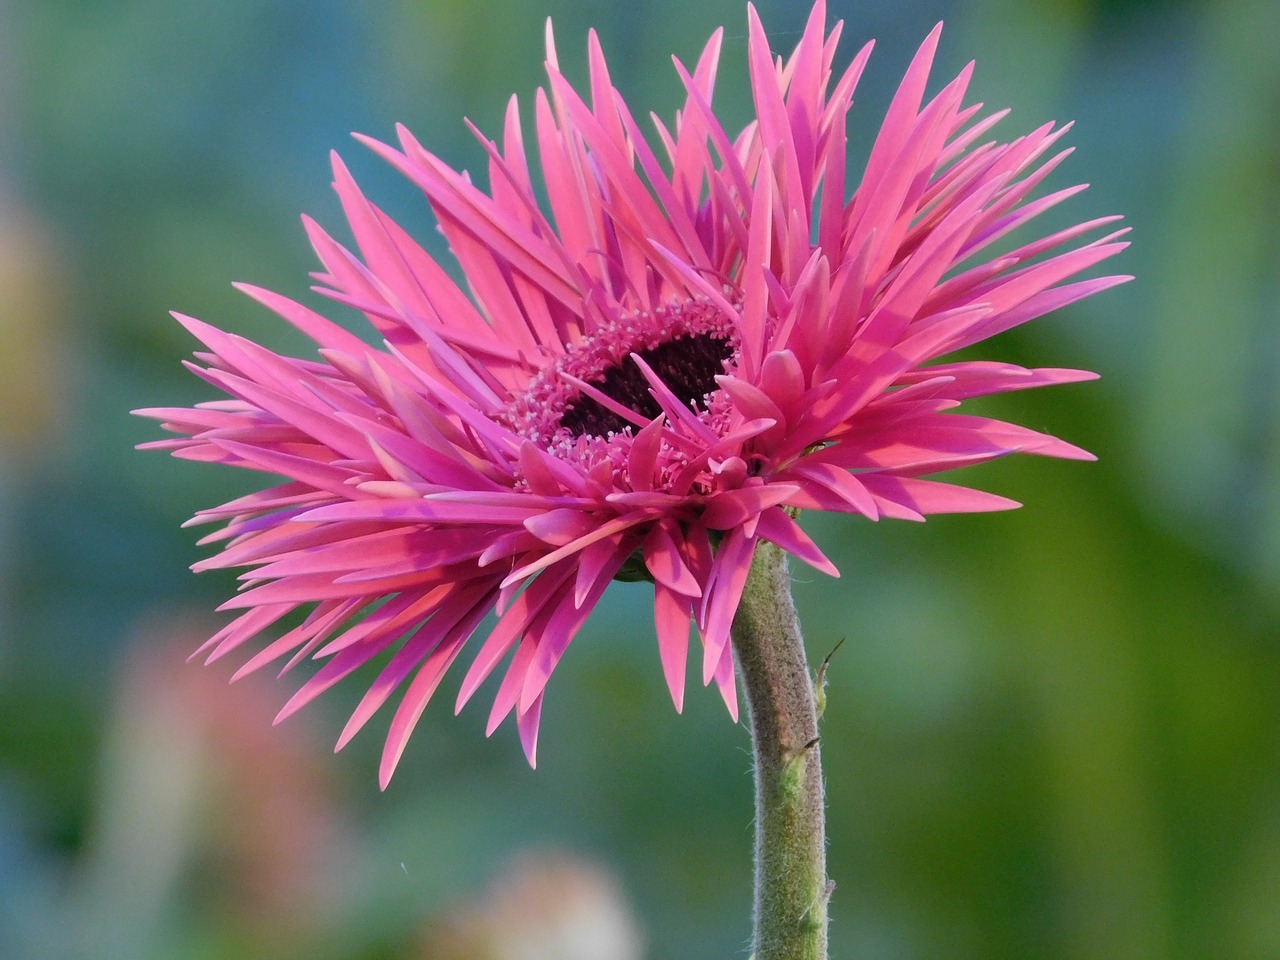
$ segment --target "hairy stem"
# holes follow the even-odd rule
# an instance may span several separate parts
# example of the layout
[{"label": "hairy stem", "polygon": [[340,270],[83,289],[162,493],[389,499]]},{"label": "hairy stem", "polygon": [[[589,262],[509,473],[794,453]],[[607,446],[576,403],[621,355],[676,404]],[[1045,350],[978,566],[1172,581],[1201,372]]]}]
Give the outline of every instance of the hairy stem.
[{"label": "hairy stem", "polygon": [[810,675],[791,591],[785,555],[771,543],[759,543],[731,632],[745,689],[754,749],[756,798],[754,960],[827,960],[827,900],[830,892],[825,867],[824,799],[813,680]]}]

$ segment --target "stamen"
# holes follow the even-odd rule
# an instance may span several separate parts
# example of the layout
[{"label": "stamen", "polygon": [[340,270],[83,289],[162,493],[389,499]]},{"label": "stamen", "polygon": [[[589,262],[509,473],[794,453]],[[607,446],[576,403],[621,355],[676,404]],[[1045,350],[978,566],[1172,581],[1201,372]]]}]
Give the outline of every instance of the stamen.
[{"label": "stamen", "polygon": [[[714,377],[725,373],[725,362],[731,358],[732,348],[727,339],[706,333],[669,340],[646,350],[636,351],[674,394],[694,410],[705,410],[705,396],[718,389]],[[588,381],[612,399],[650,420],[661,414],[661,408],[650,392],[648,383],[637,365],[628,358]],[[589,396],[580,395],[566,406],[559,424],[574,435],[604,437],[624,430],[631,424]]]},{"label": "stamen", "polygon": [[[656,310],[621,313],[572,346],[535,375],[502,415],[503,423],[547,450],[583,464],[625,456],[625,443],[620,448],[609,438],[630,436],[640,424],[658,417],[663,411],[650,392],[650,384],[632,357],[639,357],[699,419],[714,415],[714,405],[707,399],[718,394],[715,376],[732,372],[738,346],[735,327],[719,308],[700,298],[664,304]],[[629,418],[623,410],[635,411]]]}]

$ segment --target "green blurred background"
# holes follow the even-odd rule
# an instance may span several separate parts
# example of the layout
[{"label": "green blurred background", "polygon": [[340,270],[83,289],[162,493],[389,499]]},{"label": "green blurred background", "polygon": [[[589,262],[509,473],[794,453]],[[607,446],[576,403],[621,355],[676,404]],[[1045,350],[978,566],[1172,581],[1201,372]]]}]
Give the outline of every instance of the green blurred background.
[{"label": "green blurred background", "polygon": [[[273,730],[269,719],[301,677],[225,685],[234,664],[185,665],[231,580],[185,570],[206,553],[179,524],[194,511],[255,487],[259,479],[131,451],[158,431],[126,410],[211,397],[179,364],[195,345],[166,314],[176,308],[285,350],[305,345],[228,285],[241,279],[305,298],[312,259],[296,217],[305,210],[342,235],[326,151],[340,149],[370,194],[423,237],[433,227],[416,193],[347,136],[353,129],[386,138],[401,120],[453,165],[484,170],[462,116],[495,133],[510,91],[528,104],[541,75],[543,18],[554,17],[564,69],[581,80],[587,27],[599,28],[616,82],[639,114],[671,115],[681,99],[668,54],[691,61],[714,26],[728,26],[719,100],[735,125],[747,117],[741,1],[435,0],[0,0],[0,958],[308,958],[312,960],[744,957],[749,928],[751,809],[748,739],[710,692],[694,687],[677,717],[664,690],[643,587],[614,588],[552,681],[537,772],[528,770],[510,726],[485,741],[481,706],[451,717],[449,684],[426,715],[388,792],[376,790],[377,729],[329,756],[358,683]],[[1050,184],[1094,183],[1056,222],[1124,212],[1135,234],[1118,267],[1140,279],[987,346],[984,356],[1100,370],[1103,381],[1005,398],[987,407],[1094,449],[1098,465],[1013,459],[971,472],[970,482],[1026,502],[1020,512],[903,523],[808,517],[810,528],[845,573],[838,583],[801,571],[798,593],[813,659],[848,637],[832,664],[823,749],[829,783],[833,958],[1280,958],[1280,122],[1280,3],[1137,0],[832,2],[846,24],[844,58],[870,36],[879,40],[852,122],[859,161],[912,50],[937,19],[947,20],[934,88],[976,57],[975,98],[1014,109],[1003,135],[1074,116],[1076,153]],[[806,5],[765,0],[760,9],[777,49],[791,47]]]}]

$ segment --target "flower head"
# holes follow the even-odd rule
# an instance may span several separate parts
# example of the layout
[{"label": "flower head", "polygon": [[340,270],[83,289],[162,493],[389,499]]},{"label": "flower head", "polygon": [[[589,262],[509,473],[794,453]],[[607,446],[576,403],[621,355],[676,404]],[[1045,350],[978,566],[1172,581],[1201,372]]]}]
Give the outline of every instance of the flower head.
[{"label": "flower head", "polygon": [[[457,707],[507,658],[488,731],[513,712],[531,764],[545,688],[558,661],[613,578],[651,579],[659,655],[677,710],[682,702],[691,622],[701,640],[701,675],[737,710],[730,628],[755,545],[762,537],[833,577],[838,572],[793,518],[803,508],[918,520],[931,513],[999,510],[1015,502],[924,476],[1018,452],[1085,460],[1089,454],[1056,438],[996,420],[951,412],[967,397],[1093,378],[1090,372],[937,359],[1128,278],[1068,279],[1120,251],[1116,233],[1084,243],[1077,238],[1119,218],[1094,219],[983,260],[986,248],[1084,187],[1030,196],[1069,151],[1052,152],[1066,128],[1048,124],[1007,143],[983,139],[1000,118],[963,103],[971,67],[927,101],[924,94],[939,29],[922,44],[892,101],[860,180],[846,172],[846,123],[870,43],[839,74],[833,72],[840,23],[828,33],[819,1],[793,54],[775,60],[755,11],[749,9],[749,64],[756,119],[731,138],[710,108],[722,36],[714,33],[692,73],[676,63],[687,97],[673,124],[646,135],[614,88],[595,35],[589,39],[590,102],[561,76],[548,30],[548,87],[536,94],[531,152],[512,97],[500,145],[477,134],[488,157],[488,191],[442,163],[401,127],[398,147],[360,138],[422,189],[466,278],[467,291],[362,192],[335,155],[335,185],[356,243],[353,253],[308,219],[304,224],[322,264],[321,293],[364,314],[385,344],[375,348],[302,304],[256,287],[242,288],[319,344],[319,359],[288,358],[189,317],[177,317],[207,347],[192,370],[233,399],[182,409],[142,410],[182,437],[149,444],[183,457],[281,474],[287,482],[198,514],[193,522],[222,521],[222,551],[195,568],[246,567],[245,589],[223,606],[243,612],[201,649],[217,659],[301,607],[306,617],[247,660],[241,674],[282,658],[326,660],[282,710],[287,715],[373,658],[395,647],[341,735],[340,747],[402,686],[380,768],[384,785],[441,678],[492,611],[498,619],[470,656]],[[538,203],[528,153],[536,151],[549,210]]]}]

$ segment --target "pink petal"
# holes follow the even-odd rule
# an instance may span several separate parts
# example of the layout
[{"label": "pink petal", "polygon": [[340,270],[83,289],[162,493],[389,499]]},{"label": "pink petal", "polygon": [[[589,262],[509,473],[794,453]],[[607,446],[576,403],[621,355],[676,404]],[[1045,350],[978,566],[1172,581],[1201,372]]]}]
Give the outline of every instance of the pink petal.
[{"label": "pink petal", "polygon": [[757,536],[770,541],[822,572],[836,578],[840,576],[839,571],[791,517],[782,508],[774,507],[761,513],[757,529]]},{"label": "pink petal", "polygon": [[677,712],[682,713],[692,609],[692,598],[667,587],[664,583],[658,582],[655,587],[654,617],[661,663],[666,681]]},{"label": "pink petal", "polygon": [[920,516],[937,513],[958,513],[985,512],[1012,509],[1021,506],[1018,502],[996,495],[951,484],[911,477],[902,477],[885,474],[864,474],[862,480],[880,501],[899,505]]},{"label": "pink petal", "polygon": [[749,571],[755,545],[754,539],[748,537],[739,529],[733,529],[726,535],[715,556],[711,582],[705,590],[700,621],[704,642],[703,683],[710,683],[715,674],[730,636],[730,629]]},{"label": "pink petal", "polygon": [[531,768],[536,768],[537,754],[537,739],[543,702],[543,698],[540,694],[525,710],[518,715],[517,724],[522,746],[528,762]]},{"label": "pink petal", "polygon": [[784,502],[798,492],[800,488],[790,484],[774,484],[765,486],[750,486],[717,494],[710,499],[703,515],[703,522],[709,529],[726,530],[739,527],[768,508]]},{"label": "pink petal", "polygon": [[643,548],[646,567],[658,583],[683,596],[697,598],[702,594],[700,585],[682,558],[671,523],[658,523],[653,526],[645,540]]}]

